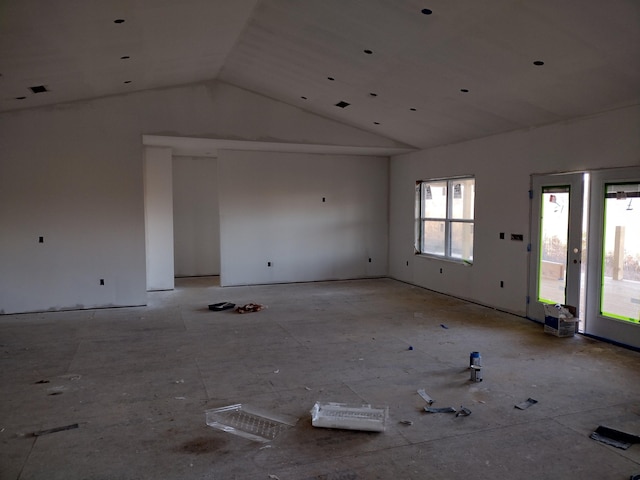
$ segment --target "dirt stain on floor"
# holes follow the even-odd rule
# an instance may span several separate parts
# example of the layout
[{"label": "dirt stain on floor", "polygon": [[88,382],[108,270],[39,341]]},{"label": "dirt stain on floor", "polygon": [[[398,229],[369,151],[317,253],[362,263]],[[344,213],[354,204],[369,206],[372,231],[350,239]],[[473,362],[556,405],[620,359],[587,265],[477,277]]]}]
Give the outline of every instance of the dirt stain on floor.
[{"label": "dirt stain on floor", "polygon": [[222,439],[206,437],[199,437],[186,442],[176,449],[181,453],[194,454],[202,454],[215,452],[219,451],[227,445],[227,441]]}]

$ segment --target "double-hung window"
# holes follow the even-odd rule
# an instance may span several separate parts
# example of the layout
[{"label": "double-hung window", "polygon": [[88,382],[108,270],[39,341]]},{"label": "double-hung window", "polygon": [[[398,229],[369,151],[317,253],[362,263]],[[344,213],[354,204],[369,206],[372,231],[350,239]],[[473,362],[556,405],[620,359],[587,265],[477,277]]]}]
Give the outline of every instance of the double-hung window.
[{"label": "double-hung window", "polygon": [[473,261],[474,200],[475,194],[475,181],[474,177],[452,178],[416,182],[416,253],[441,257],[463,261],[469,263]]}]

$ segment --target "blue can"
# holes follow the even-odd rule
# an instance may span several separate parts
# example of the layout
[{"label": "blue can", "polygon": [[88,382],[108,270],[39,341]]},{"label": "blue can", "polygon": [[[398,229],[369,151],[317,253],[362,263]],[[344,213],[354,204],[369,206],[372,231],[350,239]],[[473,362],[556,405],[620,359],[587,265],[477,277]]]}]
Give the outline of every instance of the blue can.
[{"label": "blue can", "polygon": [[476,366],[481,366],[481,357],[480,352],[471,352],[470,355],[470,360],[469,367]]}]

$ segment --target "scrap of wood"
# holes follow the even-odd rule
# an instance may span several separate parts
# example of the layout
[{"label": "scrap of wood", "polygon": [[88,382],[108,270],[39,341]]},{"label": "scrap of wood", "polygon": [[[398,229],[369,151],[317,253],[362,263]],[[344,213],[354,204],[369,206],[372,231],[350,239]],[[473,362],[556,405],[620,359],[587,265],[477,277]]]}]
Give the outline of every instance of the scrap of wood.
[{"label": "scrap of wood", "polygon": [[79,428],[79,424],[75,423],[76,424],[72,424],[64,426],[52,428],[50,429],[33,432],[33,436],[40,436],[58,432],[68,430]]}]

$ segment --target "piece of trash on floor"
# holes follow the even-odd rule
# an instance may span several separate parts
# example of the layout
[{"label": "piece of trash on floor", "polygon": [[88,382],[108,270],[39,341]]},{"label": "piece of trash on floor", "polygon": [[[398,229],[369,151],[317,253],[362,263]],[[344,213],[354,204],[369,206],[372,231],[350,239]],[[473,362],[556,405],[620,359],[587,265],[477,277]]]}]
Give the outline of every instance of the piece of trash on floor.
[{"label": "piece of trash on floor", "polygon": [[177,380],[173,383],[177,384],[181,384],[184,383],[184,379],[179,379],[181,380]]},{"label": "piece of trash on floor", "polygon": [[430,405],[434,403],[434,400],[426,393],[425,389],[420,389],[416,392]]},{"label": "piece of trash on floor", "polygon": [[312,424],[315,427],[345,429],[377,432],[381,432],[385,431],[388,417],[388,407],[373,407],[367,404],[363,405],[348,404],[332,402],[321,403],[317,401],[311,410]]},{"label": "piece of trash on floor", "polygon": [[304,390],[311,391],[311,388],[307,386],[303,387],[306,389]]},{"label": "piece of trash on floor", "polygon": [[529,398],[525,401],[515,405],[515,408],[522,410],[526,409],[535,404],[539,402],[533,398]]},{"label": "piece of trash on floor", "polygon": [[408,350],[413,350],[413,346],[410,345],[408,348]]},{"label": "piece of trash on floor", "polygon": [[186,397],[182,396],[178,396],[180,397],[173,397],[177,400],[186,400]]},{"label": "piece of trash on floor", "polygon": [[596,430],[590,434],[590,438],[603,443],[622,449],[628,449],[633,444],[640,443],[640,438],[639,436],[627,433],[611,428],[603,426],[598,426]]},{"label": "piece of trash on floor", "polygon": [[231,309],[237,306],[233,303],[229,302],[218,302],[220,303],[209,304],[208,306],[209,310],[216,311],[221,311]]},{"label": "piece of trash on floor", "polygon": [[456,409],[452,407],[424,407],[424,411],[428,412],[429,413],[456,413]]},{"label": "piece of trash on floor", "polygon": [[281,370],[277,369],[273,371],[274,374],[278,374],[280,371]]},{"label": "piece of trash on floor", "polygon": [[253,303],[249,303],[238,307],[234,310],[238,313],[244,313],[257,312],[262,310],[267,307],[262,305]]},{"label": "piece of trash on floor", "polygon": [[400,420],[399,422],[400,424],[409,426],[413,425],[413,421],[407,420]]},{"label": "piece of trash on floor", "polygon": [[75,422],[75,424],[66,425],[66,426],[57,427],[49,429],[37,431],[32,433],[33,436],[41,436],[53,433],[79,428],[79,424]]},{"label": "piece of trash on floor", "polygon": [[456,417],[461,416],[467,416],[471,414],[472,413],[471,410],[463,406],[461,406],[459,411],[456,413]]},{"label": "piece of trash on floor", "polygon": [[446,325],[442,324],[440,324],[441,327],[445,329],[449,329],[448,328]]},{"label": "piece of trash on floor", "polygon": [[207,425],[213,428],[258,442],[268,442],[274,439],[277,435],[298,423],[298,418],[287,415],[270,412],[245,404],[235,404],[214,409],[210,409],[205,412]]}]

